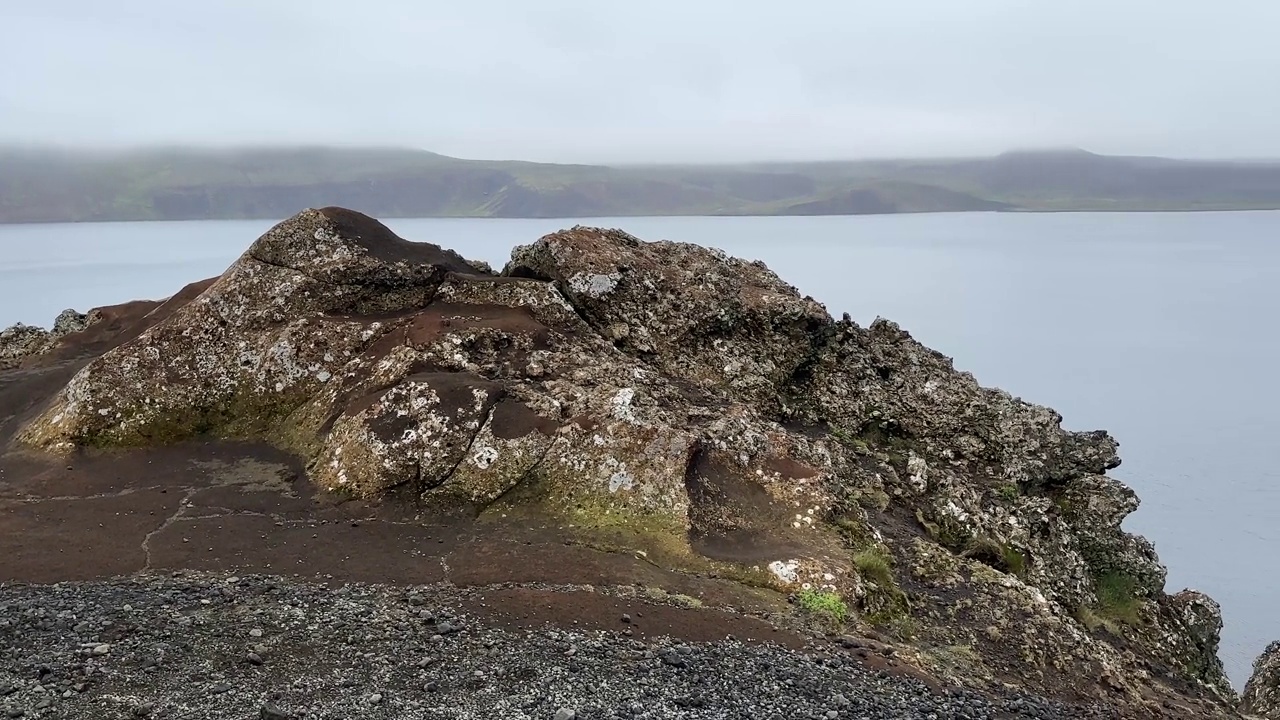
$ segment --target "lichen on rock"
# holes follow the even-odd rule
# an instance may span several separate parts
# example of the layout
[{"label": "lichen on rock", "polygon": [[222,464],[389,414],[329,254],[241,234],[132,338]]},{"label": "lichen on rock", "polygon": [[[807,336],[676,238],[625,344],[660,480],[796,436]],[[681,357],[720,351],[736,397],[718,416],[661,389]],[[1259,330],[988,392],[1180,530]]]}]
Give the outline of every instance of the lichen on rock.
[{"label": "lichen on rock", "polygon": [[267,231],[220,277],[139,335],[89,363],[21,433],[23,443],[47,449],[168,442],[206,435],[267,440],[303,457],[320,488],[366,498],[407,500],[423,512],[482,514],[494,506],[534,505],[578,531],[624,527],[664,548],[671,563],[698,558],[739,567],[763,584],[833,593],[850,601],[856,623],[890,634],[943,674],[982,683],[1017,681],[1047,693],[1086,695],[1136,706],[1203,698],[1223,709],[1236,701],[1215,654],[1222,619],[1215,603],[1199,593],[1164,594],[1165,572],[1149,542],[1120,528],[1139,503],[1133,491],[1105,474],[1120,463],[1117,442],[1105,432],[1067,432],[1058,413],[985,386],[887,319],[865,326],[838,319],[763,266],[695,245],[644,241],[618,230],[576,226],[517,248],[501,274],[433,245],[405,242],[372,218],[338,208],[304,211]]},{"label": "lichen on rock", "polygon": [[26,358],[40,355],[53,349],[61,338],[67,335],[82,331],[97,319],[93,314],[80,313],[73,309],[65,309],[56,317],[51,330],[19,323],[0,331],[0,369],[18,365]]},{"label": "lichen on rock", "polygon": [[1241,697],[1240,710],[1248,716],[1268,720],[1280,720],[1280,640],[1269,644],[1255,661],[1252,675],[1246,685]]}]

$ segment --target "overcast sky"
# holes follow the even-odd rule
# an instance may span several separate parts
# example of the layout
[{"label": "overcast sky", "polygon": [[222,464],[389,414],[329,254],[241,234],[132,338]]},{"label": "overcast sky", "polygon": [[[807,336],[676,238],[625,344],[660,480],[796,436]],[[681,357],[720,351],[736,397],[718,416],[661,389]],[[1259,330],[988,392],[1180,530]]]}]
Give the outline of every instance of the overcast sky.
[{"label": "overcast sky", "polygon": [[647,0],[357,0],[0,0],[0,141],[83,144],[318,142],[415,146],[462,157],[588,162],[808,159],[989,153],[1032,146],[1077,146],[1100,152],[1203,157],[1280,156],[1280,3],[1275,0],[1068,0]]}]

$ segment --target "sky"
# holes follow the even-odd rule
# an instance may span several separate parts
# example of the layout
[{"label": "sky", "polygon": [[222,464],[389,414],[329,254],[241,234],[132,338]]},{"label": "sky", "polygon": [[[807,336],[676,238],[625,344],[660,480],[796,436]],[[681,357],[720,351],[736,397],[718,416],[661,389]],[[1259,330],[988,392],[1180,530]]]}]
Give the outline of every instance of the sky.
[{"label": "sky", "polygon": [[1280,157],[1280,41],[1280,3],[1273,0],[1108,0],[787,0],[651,0],[647,2],[540,0],[208,0],[0,0],[0,142],[78,146],[315,144],[411,146],[466,158],[615,163],[839,159],[991,154],[1011,149],[1078,146],[1095,152],[1190,157]]}]

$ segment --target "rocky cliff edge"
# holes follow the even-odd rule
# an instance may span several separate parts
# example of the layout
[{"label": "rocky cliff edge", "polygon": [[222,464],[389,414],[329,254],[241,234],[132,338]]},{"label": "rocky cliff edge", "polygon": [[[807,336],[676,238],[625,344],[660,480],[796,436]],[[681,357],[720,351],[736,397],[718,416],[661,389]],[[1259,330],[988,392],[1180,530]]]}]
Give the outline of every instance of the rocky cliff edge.
[{"label": "rocky cliff edge", "polygon": [[[937,676],[977,685],[1013,684],[1068,701],[1099,701],[1154,716],[1228,716],[1237,701],[1216,654],[1222,617],[1214,600],[1194,591],[1165,594],[1165,572],[1149,542],[1120,528],[1139,503],[1133,491],[1105,474],[1120,463],[1116,442],[1106,432],[1066,432],[1057,413],[984,386],[888,320],[864,326],[838,319],[763,266],[695,245],[642,241],[622,231],[576,226],[517,248],[501,273],[434,245],[405,242],[376,220],[345,209],[308,209],[270,229],[217,280],[189,294],[140,335],[87,364],[19,434],[20,444],[57,453],[167,443],[203,436],[265,440],[305,458],[313,482],[333,493],[412,504],[421,512],[463,516],[527,512],[560,519],[569,531],[631,546],[668,567],[707,568],[790,594],[815,623],[853,626],[898,644],[900,655]],[[44,335],[11,355],[36,352],[54,340]]]}]

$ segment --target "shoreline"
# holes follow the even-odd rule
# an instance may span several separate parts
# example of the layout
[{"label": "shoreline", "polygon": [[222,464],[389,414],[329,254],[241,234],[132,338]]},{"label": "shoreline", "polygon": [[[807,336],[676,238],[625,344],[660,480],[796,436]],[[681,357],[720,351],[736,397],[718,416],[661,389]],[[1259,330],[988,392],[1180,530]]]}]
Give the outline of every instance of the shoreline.
[{"label": "shoreline", "polygon": [[[1280,212],[1280,204],[1260,207],[1184,208],[1178,209],[1138,208],[1021,209],[931,210],[884,212],[815,214],[734,213],[718,214],[696,213],[674,214],[619,214],[611,215],[519,216],[503,217],[487,215],[399,215],[392,213],[380,213],[379,217],[389,220],[483,220],[506,221],[548,220],[587,221],[605,219],[663,218],[792,218],[873,217],[928,215],[1025,214],[1167,214],[1171,215],[1217,213]],[[79,220],[0,221],[0,227],[134,223],[246,222],[277,222],[281,219],[275,215],[263,216],[187,218],[183,219],[127,218]]]}]

